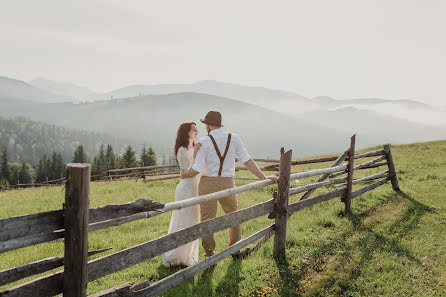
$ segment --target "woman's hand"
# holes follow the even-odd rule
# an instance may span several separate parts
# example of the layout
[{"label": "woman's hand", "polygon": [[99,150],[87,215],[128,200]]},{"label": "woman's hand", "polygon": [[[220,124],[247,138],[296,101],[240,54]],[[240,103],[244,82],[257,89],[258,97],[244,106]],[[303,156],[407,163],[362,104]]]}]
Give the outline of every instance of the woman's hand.
[{"label": "woman's hand", "polygon": [[202,145],[201,143],[198,143],[194,145],[194,155],[193,153],[194,160],[196,156],[198,151],[199,151]]}]

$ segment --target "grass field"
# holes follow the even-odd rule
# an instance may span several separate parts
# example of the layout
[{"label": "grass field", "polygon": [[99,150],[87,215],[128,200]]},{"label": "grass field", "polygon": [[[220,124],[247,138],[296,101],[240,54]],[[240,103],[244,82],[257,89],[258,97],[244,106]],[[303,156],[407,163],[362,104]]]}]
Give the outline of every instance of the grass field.
[{"label": "grass field", "polygon": [[[337,198],[293,214],[288,223],[286,261],[276,262],[272,256],[272,243],[271,239],[252,255],[240,261],[235,261],[230,257],[219,263],[214,269],[201,272],[192,279],[166,292],[163,296],[429,296],[446,296],[446,141],[393,146],[392,149],[401,190],[398,194],[392,190],[390,183],[352,200],[352,214],[344,216],[342,203]],[[148,183],[129,181],[95,182],[91,184],[91,207],[128,202],[142,197],[166,203],[174,200],[174,192],[178,179]],[[89,249],[112,247],[111,253],[167,234],[170,213],[151,218],[89,233]],[[58,209],[62,208],[65,190],[61,187],[26,189],[0,192],[0,218]],[[163,267],[160,256],[133,267],[88,284],[89,294],[126,282],[156,281],[176,271]],[[55,241],[0,254],[0,271],[47,257],[63,255],[63,242]],[[276,186],[238,194],[240,209],[269,199]],[[244,238],[271,223],[269,219],[264,217],[242,224]],[[223,250],[227,245],[227,230],[216,234],[217,250]],[[294,167],[293,172],[316,168],[327,167],[329,163]],[[386,170],[383,167],[355,173],[355,178]],[[33,278],[29,278],[7,286],[0,287],[2,291]],[[301,184],[311,182],[313,178],[301,180]],[[251,176],[246,171],[238,176]],[[369,183],[363,183],[353,188],[361,187]],[[248,183],[238,180],[237,185]],[[361,158],[356,164],[367,160]],[[298,198],[290,197],[291,202]]]}]

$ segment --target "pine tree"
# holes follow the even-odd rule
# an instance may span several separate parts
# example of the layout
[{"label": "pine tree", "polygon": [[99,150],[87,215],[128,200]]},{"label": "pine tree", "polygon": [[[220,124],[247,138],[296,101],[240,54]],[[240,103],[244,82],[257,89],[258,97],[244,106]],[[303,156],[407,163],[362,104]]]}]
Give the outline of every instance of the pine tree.
[{"label": "pine tree", "polygon": [[106,169],[106,156],[104,150],[104,146],[105,145],[101,144],[99,150],[99,155],[97,157],[97,164],[98,168],[96,169]]},{"label": "pine tree", "polygon": [[148,166],[155,166],[157,162],[156,163],[156,158],[155,153],[152,147],[150,146],[147,152],[148,157],[149,161]]},{"label": "pine tree", "polygon": [[155,154],[151,146],[149,149],[146,149],[145,145],[141,151],[140,158],[140,165],[143,166],[152,166],[156,165],[156,159]]},{"label": "pine tree", "polygon": [[150,166],[146,164],[148,164],[148,160],[147,151],[145,145],[144,145],[141,151],[140,156],[140,166]]},{"label": "pine tree", "polygon": [[30,169],[28,165],[27,165],[25,161],[23,161],[19,172],[19,176],[18,178],[21,184],[27,184],[31,183],[32,180],[31,179]]},{"label": "pine tree", "polygon": [[135,157],[135,152],[130,145],[128,145],[122,157],[122,160],[121,160],[123,168],[130,168],[135,167],[137,166],[136,155]]},{"label": "pine tree", "polygon": [[47,169],[46,171],[47,166],[46,166],[48,158],[47,158],[45,154],[39,161],[39,164],[37,168],[36,169],[36,183],[38,183],[46,181],[48,174]]},{"label": "pine tree", "polygon": [[52,173],[52,179],[57,179],[61,178],[65,176],[66,165],[64,160],[60,152],[56,153],[55,151],[53,154],[53,158],[51,163]]},{"label": "pine tree", "polygon": [[105,160],[105,168],[107,169],[111,169],[116,168],[116,157],[113,151],[112,145],[108,144],[106,149]]},{"label": "pine tree", "polygon": [[76,149],[74,153],[73,160],[72,162],[75,163],[87,163],[87,156],[81,143]]},{"label": "pine tree", "polygon": [[0,169],[1,167],[0,175],[0,179],[2,184],[8,184],[10,183],[11,175],[9,164],[9,156],[7,148],[4,145],[0,158]]}]

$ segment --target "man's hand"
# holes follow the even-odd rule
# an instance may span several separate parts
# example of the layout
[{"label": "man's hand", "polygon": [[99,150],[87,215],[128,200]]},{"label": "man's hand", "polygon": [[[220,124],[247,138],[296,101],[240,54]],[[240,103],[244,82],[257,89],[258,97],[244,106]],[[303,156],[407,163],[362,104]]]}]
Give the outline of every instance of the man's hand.
[{"label": "man's hand", "polygon": [[275,183],[278,183],[279,178],[276,176],[266,176],[266,179],[270,179],[271,180]]},{"label": "man's hand", "polygon": [[193,157],[195,160],[198,151],[199,151],[202,146],[202,144],[200,143],[196,143],[194,146],[194,150]]},{"label": "man's hand", "polygon": [[180,175],[181,179],[190,178],[194,177],[198,174],[200,173],[192,169],[191,169],[187,171],[183,170],[180,171]]}]

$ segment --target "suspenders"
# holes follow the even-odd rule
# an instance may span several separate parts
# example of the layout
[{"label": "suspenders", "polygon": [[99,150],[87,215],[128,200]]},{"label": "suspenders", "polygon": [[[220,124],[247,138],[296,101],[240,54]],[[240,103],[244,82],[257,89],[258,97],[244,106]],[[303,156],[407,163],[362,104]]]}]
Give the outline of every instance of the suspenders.
[{"label": "suspenders", "polygon": [[229,133],[227,143],[224,154],[222,157],[215,140],[212,135],[209,134],[208,136],[210,137],[212,141],[217,154],[220,160],[220,166],[218,174],[220,177],[222,172],[224,160],[227,154],[231,141],[231,133]]}]

